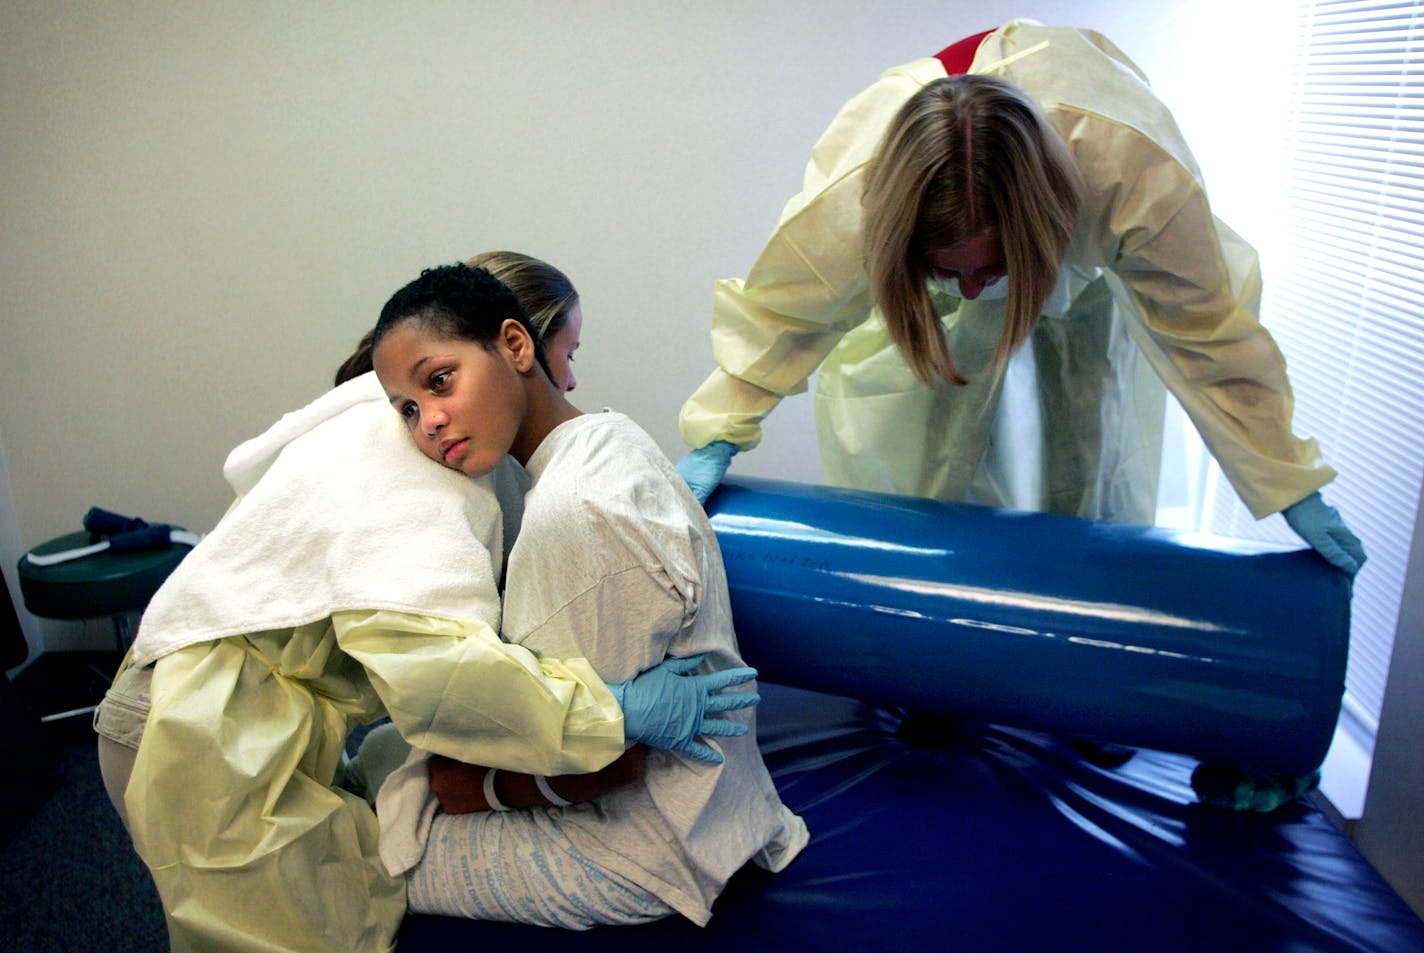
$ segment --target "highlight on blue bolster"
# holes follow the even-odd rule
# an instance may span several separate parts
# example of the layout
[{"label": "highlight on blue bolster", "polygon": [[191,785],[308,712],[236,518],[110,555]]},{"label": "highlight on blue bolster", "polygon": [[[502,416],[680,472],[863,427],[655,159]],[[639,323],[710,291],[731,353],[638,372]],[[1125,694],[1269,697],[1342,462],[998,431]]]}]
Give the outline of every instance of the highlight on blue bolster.
[{"label": "highlight on blue bolster", "polygon": [[728,478],[706,504],[725,559],[740,649],[764,680],[965,719],[1152,748],[1292,775],[1306,775],[1324,760],[1340,709],[1348,646],[1350,593],[1349,581],[1308,549],[1192,533],[744,477]]}]

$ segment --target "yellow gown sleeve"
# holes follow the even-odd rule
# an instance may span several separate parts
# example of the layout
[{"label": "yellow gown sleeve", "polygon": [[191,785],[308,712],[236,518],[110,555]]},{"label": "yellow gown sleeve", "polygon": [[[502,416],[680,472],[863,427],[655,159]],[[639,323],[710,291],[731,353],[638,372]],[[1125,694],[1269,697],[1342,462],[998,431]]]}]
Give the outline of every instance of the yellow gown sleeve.
[{"label": "yellow gown sleeve", "polygon": [[153,670],[150,713],[125,795],[129,830],[162,898],[172,953],[209,953],[216,950],[273,953],[390,953],[405,909],[405,882],[386,873],[378,854],[378,824],[366,802],[332,785],[349,728],[380,710],[359,665],[339,652],[325,619],[307,625],[197,643],[158,658]]},{"label": "yellow gown sleeve", "polygon": [[784,397],[805,391],[807,380],[845,333],[865,321],[871,310],[861,242],[861,200],[864,169],[894,114],[922,85],[945,74],[936,59],[928,58],[886,72],[879,81],[845,104],[814,148],[801,191],[785,205],[779,224],[746,277],[718,281],[714,290],[711,337],[716,369],[687,401],[680,415],[681,436],[689,446],[699,447],[716,440],[727,440],[745,451],[761,440],[760,422]]},{"label": "yellow gown sleeve", "polygon": [[624,751],[622,712],[607,687],[584,658],[540,658],[524,648],[506,643],[485,623],[456,621],[387,611],[349,611],[332,615],[339,647],[361,663],[400,732],[412,745],[466,762],[533,774],[551,775],[594,772],[612,761]]},{"label": "yellow gown sleeve", "polygon": [[1078,157],[1091,195],[1080,221],[1080,235],[1090,234],[1088,256],[1107,263],[1131,301],[1129,329],[1158,374],[1183,407],[1241,499],[1257,519],[1279,511],[1332,480],[1336,472],[1322,462],[1316,441],[1292,434],[1293,397],[1282,353],[1259,319],[1261,279],[1256,251],[1212,214],[1194,165],[1172,127],[1156,137],[1086,112],[1074,114],[1060,106],[1059,127]]},{"label": "yellow gown sleeve", "polygon": [[1213,215],[1195,160],[1172,116],[1134,64],[1110,42],[1094,32],[1016,21],[985,43],[981,56],[1007,56],[1002,74],[1038,100],[1072,151],[1087,188],[1068,262],[1108,270],[1125,305],[1128,330],[1168,389],[1182,405],[1244,503],[1258,519],[1296,502],[1334,478],[1313,440],[1297,439],[1291,432],[1293,399],[1282,354],[1259,319],[1261,279],[1256,251]]}]

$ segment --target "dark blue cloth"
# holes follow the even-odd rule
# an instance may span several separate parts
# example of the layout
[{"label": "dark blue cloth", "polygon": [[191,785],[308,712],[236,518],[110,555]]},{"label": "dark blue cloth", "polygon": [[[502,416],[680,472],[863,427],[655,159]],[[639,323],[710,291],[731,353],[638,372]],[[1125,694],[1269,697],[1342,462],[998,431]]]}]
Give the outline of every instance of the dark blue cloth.
[{"label": "dark blue cloth", "polygon": [[149,525],[143,518],[125,516],[97,507],[91,507],[84,517],[83,524],[85,530],[96,536],[111,536],[146,529]]},{"label": "dark blue cloth", "polygon": [[119,552],[152,549],[166,549],[172,547],[171,526],[167,524],[150,524],[142,518],[124,516],[96,507],[91,507],[84,517],[84,527],[94,539],[108,537],[111,551]]}]

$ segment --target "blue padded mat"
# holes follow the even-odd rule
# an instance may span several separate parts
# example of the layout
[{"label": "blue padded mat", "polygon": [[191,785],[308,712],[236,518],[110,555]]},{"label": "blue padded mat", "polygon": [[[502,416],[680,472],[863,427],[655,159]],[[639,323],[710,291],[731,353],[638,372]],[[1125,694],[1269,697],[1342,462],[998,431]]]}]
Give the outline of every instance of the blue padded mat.
[{"label": "blue padded mat", "polygon": [[786,803],[805,818],[813,839],[803,855],[779,875],[748,867],[728,885],[706,930],[679,918],[637,928],[610,928],[579,933],[415,915],[406,918],[399,953],[443,953],[463,949],[606,951],[617,953],[917,950],[1200,951],[1424,953],[1424,925],[1318,808],[1302,800],[1268,815],[1234,815],[1196,804],[1188,783],[1195,760],[1145,749],[1119,769],[1103,770],[1085,763],[1060,739],[1033,732],[932,720],[908,742],[898,736],[905,713],[829,695],[763,683],[758,732],[765,758]]}]

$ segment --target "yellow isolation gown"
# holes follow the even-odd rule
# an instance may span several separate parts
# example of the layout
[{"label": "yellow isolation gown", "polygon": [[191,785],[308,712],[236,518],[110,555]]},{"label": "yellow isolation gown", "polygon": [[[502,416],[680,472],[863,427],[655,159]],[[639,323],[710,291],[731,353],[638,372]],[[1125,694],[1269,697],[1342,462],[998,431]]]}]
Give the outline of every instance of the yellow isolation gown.
[{"label": "yellow isolation gown", "polygon": [[1298,501],[1334,478],[1314,443],[1291,433],[1292,397],[1281,353],[1258,319],[1260,279],[1256,252],[1212,214],[1195,162],[1169,113],[1128,58],[1098,33],[1016,20],[992,32],[977,46],[968,73],[996,73],[1032,95],[1065,141],[1088,188],[1056,290],[1033,337],[1034,391],[1043,432],[1033,451],[1037,499],[1016,497],[1008,470],[1024,462],[1003,441],[1021,421],[998,420],[1006,368],[990,361],[1003,321],[1003,302],[933,295],[967,386],[930,388],[918,381],[898,354],[870,297],[861,240],[863,183],[866,167],[892,117],[918,89],[947,73],[940,60],[931,56],[891,70],[845,105],[814,148],[802,186],[745,279],[723,279],[715,286],[711,333],[716,369],[686,403],[679,418],[683,439],[694,448],[722,439],[749,450],[761,439],[760,421],[786,396],[801,392],[818,368],[815,410],[826,480],[858,488],[1151,523],[1155,505],[1165,385],[1181,404],[1244,502],[1258,519]]},{"label": "yellow isolation gown", "polygon": [[153,665],[149,713],[124,795],[130,833],[159,890],[174,950],[351,953],[390,950],[405,908],[405,881],[388,875],[377,854],[377,820],[365,801],[335,786],[345,740],[353,726],[388,714],[411,743],[464,760],[538,775],[593,771],[623,751],[622,711],[585,659],[543,659],[498,637],[500,513],[488,481],[474,481],[423,458],[370,375],[335,389],[233,452],[224,469],[238,500],[160,589],[144,616],[133,652],[133,665]]}]

